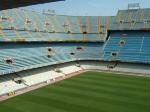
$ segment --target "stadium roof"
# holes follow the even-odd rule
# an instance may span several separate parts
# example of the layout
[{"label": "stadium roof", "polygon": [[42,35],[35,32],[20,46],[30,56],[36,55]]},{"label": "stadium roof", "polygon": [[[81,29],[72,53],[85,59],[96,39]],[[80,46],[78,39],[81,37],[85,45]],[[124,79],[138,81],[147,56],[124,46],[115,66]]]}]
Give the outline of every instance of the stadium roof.
[{"label": "stadium roof", "polygon": [[0,0],[0,10],[10,9],[20,7],[32,5],[46,3],[60,1],[66,1],[64,0]]}]

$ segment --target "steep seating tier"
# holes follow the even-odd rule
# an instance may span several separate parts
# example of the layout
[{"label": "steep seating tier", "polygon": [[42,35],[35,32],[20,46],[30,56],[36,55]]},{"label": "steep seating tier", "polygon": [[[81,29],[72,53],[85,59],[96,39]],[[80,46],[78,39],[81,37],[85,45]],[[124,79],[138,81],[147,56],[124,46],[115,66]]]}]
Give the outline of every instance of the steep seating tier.
[{"label": "steep seating tier", "polygon": [[[111,33],[111,34],[104,50],[105,53],[104,58],[106,60],[117,60],[121,61],[136,62],[150,63],[150,34],[149,32],[145,32],[139,31],[140,32],[134,31],[128,31],[124,32],[115,32]],[[114,56],[111,54],[115,53],[116,55]]]}]

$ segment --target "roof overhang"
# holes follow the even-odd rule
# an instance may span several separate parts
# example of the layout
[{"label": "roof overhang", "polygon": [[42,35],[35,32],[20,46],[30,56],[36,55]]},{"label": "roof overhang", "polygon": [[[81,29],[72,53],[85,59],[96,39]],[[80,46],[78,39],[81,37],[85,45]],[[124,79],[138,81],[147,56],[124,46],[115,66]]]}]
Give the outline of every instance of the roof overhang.
[{"label": "roof overhang", "polygon": [[10,9],[14,8],[27,6],[32,5],[40,4],[52,2],[61,1],[66,1],[64,0],[0,0],[0,10]]}]

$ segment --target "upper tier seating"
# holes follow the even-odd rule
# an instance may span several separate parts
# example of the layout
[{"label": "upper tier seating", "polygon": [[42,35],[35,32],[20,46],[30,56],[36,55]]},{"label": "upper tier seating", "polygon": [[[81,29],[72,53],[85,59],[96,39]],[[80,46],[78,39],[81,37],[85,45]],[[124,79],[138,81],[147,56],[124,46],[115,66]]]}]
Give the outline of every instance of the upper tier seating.
[{"label": "upper tier seating", "polygon": [[119,10],[115,18],[114,23],[115,24],[112,24],[111,30],[130,30],[145,29],[150,28],[150,22],[149,18],[150,18],[149,12],[150,14],[150,9],[148,8],[144,9],[134,9],[130,10],[132,9],[128,10]]},{"label": "upper tier seating", "polygon": [[[111,33],[111,34],[104,50],[105,53],[104,58],[106,60],[117,60],[131,62],[139,62],[150,63],[150,33],[148,32],[134,32],[130,31],[132,32],[117,32]],[[113,56],[112,53],[116,53],[116,56]],[[125,42],[123,43],[121,45],[121,42]]]},{"label": "upper tier seating", "polygon": [[100,17],[96,17],[76,16],[65,16],[52,14],[40,13],[33,11],[29,11],[21,9],[10,9],[12,10],[8,10],[0,11],[0,41],[51,41],[66,41],[70,40],[79,41],[105,41],[106,39],[107,34],[107,30],[112,22],[110,18],[112,17],[104,17],[106,16]]}]

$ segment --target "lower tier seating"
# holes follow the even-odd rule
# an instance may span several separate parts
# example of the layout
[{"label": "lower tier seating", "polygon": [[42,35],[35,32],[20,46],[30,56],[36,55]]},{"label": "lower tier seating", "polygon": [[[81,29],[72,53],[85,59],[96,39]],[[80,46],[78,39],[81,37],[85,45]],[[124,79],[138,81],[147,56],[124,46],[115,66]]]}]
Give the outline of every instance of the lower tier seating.
[{"label": "lower tier seating", "polygon": [[[24,71],[18,73],[5,75],[0,75],[0,96],[3,95],[8,94],[8,95],[15,92],[19,90],[25,89],[26,88],[35,86],[39,84],[48,83],[51,81],[56,81],[62,78],[64,78],[68,76],[81,70],[81,68],[76,66],[75,61],[74,63],[61,65],[55,66],[49,66],[35,69]],[[56,70],[57,68],[57,72]]]},{"label": "lower tier seating", "polygon": [[71,61],[78,60],[85,60],[90,59],[90,60],[103,58],[102,57],[102,55],[103,43],[52,43],[54,44],[46,43],[10,43],[4,44],[6,43],[1,43],[0,46],[0,55],[0,74],[7,74],[13,72],[40,67],[46,66],[49,65]]},{"label": "lower tier seating", "polygon": [[35,69],[22,71],[14,74],[0,75],[0,96],[3,95],[14,93],[20,90],[22,91],[24,89],[33,88],[37,85],[42,84],[46,84],[52,81],[57,81],[63,79],[72,75],[74,75],[74,73],[79,73],[80,71],[89,70],[101,70],[115,72],[119,73],[122,72],[127,72],[131,74],[142,75],[149,76],[150,74],[150,66],[147,64],[142,64],[124,63],[109,62],[97,61],[80,61],[78,62],[72,62],[61,64],[44,67],[38,68]]}]

